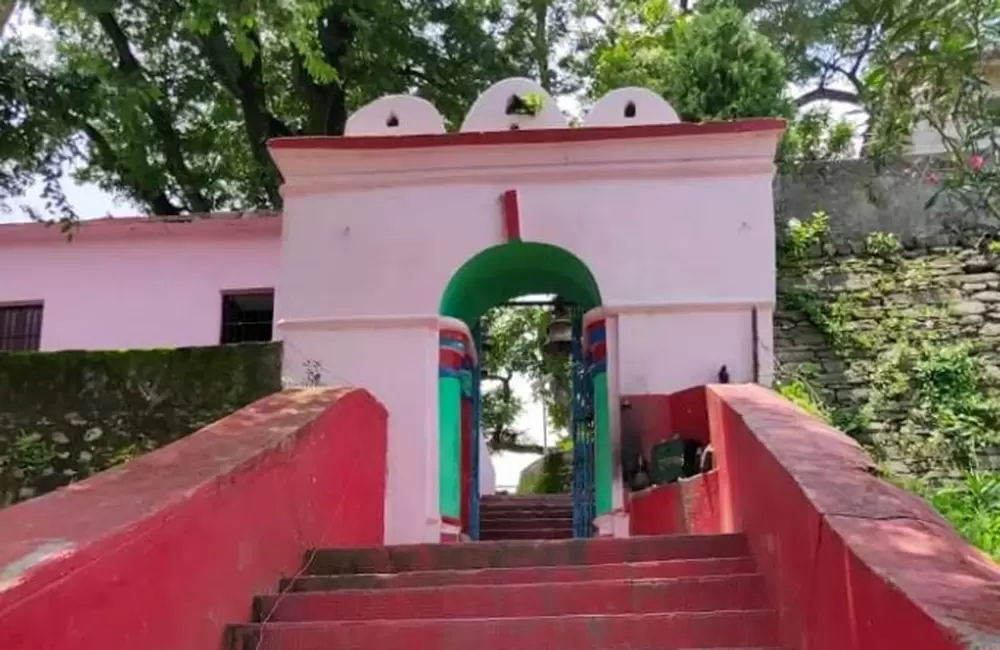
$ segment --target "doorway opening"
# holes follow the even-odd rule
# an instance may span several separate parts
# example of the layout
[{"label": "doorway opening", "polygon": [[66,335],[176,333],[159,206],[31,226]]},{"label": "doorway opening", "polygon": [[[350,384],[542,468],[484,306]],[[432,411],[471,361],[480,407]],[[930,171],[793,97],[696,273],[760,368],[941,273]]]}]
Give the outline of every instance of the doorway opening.
[{"label": "doorway opening", "polygon": [[[574,537],[590,537],[595,516],[610,508],[611,481],[610,434],[608,427],[606,366],[603,356],[603,321],[586,331],[585,314],[602,305],[596,279],[581,259],[560,247],[532,242],[512,242],[485,249],[459,267],[447,285],[441,304],[441,315],[460,321],[470,339],[464,343],[462,332],[442,330],[442,368],[439,375],[440,451],[440,489],[442,518],[457,523],[463,533],[474,540],[479,538],[479,475],[481,440],[491,449],[529,449],[538,443],[524,440],[523,432],[512,426],[519,400],[511,394],[515,371],[532,378],[531,393],[545,405],[542,441],[556,443],[556,435],[545,435],[550,423],[565,429],[563,445],[571,461],[567,491],[572,497]],[[445,367],[445,357],[464,346],[470,348],[463,365]]]}]

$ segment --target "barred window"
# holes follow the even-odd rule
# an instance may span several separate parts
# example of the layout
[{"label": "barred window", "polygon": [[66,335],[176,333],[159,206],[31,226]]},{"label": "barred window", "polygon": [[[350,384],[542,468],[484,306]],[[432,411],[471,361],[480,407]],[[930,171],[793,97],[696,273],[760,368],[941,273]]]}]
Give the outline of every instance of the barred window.
[{"label": "barred window", "polygon": [[0,351],[31,351],[40,349],[43,306],[39,304],[0,305]]},{"label": "barred window", "polygon": [[221,344],[249,342],[265,342],[272,341],[274,289],[265,289],[225,293],[222,298],[222,323]]}]

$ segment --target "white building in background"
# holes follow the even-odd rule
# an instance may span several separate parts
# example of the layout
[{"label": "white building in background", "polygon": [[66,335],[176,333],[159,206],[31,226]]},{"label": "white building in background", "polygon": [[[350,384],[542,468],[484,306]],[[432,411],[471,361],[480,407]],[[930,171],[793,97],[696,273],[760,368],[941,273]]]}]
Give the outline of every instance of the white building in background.
[{"label": "white building in background", "polygon": [[[916,126],[911,137],[908,153],[913,156],[927,156],[945,153],[946,148],[940,134],[926,122],[920,122]],[[991,89],[990,94],[1000,100],[1000,54],[994,54],[987,58],[983,63],[982,77],[989,83]],[[958,135],[953,125],[947,132],[949,137],[954,137]]]}]

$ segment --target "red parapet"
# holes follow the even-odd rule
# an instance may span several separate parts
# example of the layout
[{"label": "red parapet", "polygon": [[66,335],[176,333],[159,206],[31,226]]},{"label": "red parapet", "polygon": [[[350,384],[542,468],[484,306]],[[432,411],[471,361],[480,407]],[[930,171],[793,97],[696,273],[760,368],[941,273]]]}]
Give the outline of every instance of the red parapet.
[{"label": "red parapet", "polygon": [[269,396],[177,442],[108,471],[45,496],[0,511],[0,648],[7,650],[60,650],[64,648],[141,648],[145,650],[218,649],[227,622],[245,619],[250,596],[273,586],[279,577],[296,574],[306,550],[318,546],[373,546],[383,543],[387,411],[365,391],[350,389],[296,389]]},{"label": "red parapet", "polygon": [[807,650],[884,650],[888,648],[935,650],[1000,647],[1000,568],[963,540],[926,502],[875,477],[872,459],[853,440],[816,419],[768,389],[754,385],[720,385],[707,387],[707,408],[719,479],[719,498],[723,530],[744,532],[778,602],[782,646]]},{"label": "red parapet", "polygon": [[718,533],[721,528],[718,487],[719,479],[717,471],[711,471],[672,483],[654,486],[630,495],[628,504],[630,535],[711,534]]}]

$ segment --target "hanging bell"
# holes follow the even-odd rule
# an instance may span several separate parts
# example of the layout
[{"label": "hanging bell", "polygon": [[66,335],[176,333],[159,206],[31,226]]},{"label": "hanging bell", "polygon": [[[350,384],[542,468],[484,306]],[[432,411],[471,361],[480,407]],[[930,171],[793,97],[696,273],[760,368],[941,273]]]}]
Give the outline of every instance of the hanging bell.
[{"label": "hanging bell", "polygon": [[543,346],[543,353],[548,356],[555,357],[569,357],[572,349],[572,324],[570,320],[560,315],[556,315],[550,322],[547,329],[547,339]]}]

